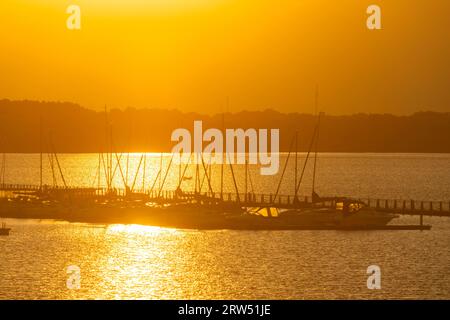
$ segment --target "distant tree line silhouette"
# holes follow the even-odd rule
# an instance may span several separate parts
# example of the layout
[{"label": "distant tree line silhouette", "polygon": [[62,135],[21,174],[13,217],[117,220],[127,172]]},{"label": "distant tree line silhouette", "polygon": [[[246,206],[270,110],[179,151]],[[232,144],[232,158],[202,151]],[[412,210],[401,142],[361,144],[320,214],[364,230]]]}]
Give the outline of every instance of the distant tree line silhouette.
[{"label": "distant tree line silhouette", "polygon": [[[33,153],[41,151],[48,152],[52,145],[55,152],[69,153],[82,152],[105,152],[108,148],[106,136],[112,136],[112,148],[118,152],[169,152],[174,144],[170,139],[172,131],[177,128],[185,128],[192,129],[194,120],[202,120],[204,128],[222,128],[222,118],[226,128],[280,128],[280,151],[288,151],[291,140],[297,130],[299,138],[298,151],[307,151],[317,118],[312,114],[294,113],[282,113],[272,110],[254,111],[209,115],[182,112],[177,110],[145,109],[128,108],[124,110],[116,109],[109,110],[106,117],[104,112],[91,110],[72,103],[62,102],[16,101],[0,100],[0,152],[10,152]],[[324,152],[405,152],[450,153],[450,113],[420,112],[406,116],[383,114],[326,115],[322,118],[318,150]],[[110,126],[106,126],[107,120]]]}]

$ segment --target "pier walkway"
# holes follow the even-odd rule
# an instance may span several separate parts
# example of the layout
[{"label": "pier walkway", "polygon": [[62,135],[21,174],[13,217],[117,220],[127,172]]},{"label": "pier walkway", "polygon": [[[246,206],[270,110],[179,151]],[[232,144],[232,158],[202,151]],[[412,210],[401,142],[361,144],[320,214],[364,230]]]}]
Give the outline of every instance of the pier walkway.
[{"label": "pier walkway", "polygon": [[[182,192],[181,194],[171,190],[138,190],[130,194],[123,189],[119,189],[72,187],[57,187],[45,186],[44,190],[48,192],[58,193],[80,197],[91,197],[112,196],[112,194],[118,198],[137,197],[151,201],[162,201],[173,202],[194,199],[202,199],[206,202],[210,202],[219,201],[224,203],[238,205],[242,207],[275,207],[281,209],[298,209],[308,207],[334,207],[337,200],[328,200],[313,204],[312,197],[304,196],[295,197],[291,195],[281,195],[248,193],[246,194],[207,192],[198,193],[192,192]],[[396,213],[404,215],[435,216],[450,217],[450,201],[434,201],[395,199],[351,198],[365,203],[369,207],[379,211]],[[0,184],[0,197],[6,197],[16,195],[38,194],[41,188],[37,185],[5,184]]]}]

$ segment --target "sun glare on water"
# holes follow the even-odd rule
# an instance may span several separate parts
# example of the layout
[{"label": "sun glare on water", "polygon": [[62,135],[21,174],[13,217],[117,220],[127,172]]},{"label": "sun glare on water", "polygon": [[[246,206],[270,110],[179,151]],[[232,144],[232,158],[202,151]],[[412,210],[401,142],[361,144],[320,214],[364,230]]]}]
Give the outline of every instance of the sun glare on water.
[{"label": "sun glare on water", "polygon": [[111,225],[107,227],[107,232],[110,233],[122,233],[138,235],[156,235],[160,234],[164,232],[177,231],[173,229],[169,229],[158,227],[153,226],[135,225],[128,225],[118,224],[116,225]]}]

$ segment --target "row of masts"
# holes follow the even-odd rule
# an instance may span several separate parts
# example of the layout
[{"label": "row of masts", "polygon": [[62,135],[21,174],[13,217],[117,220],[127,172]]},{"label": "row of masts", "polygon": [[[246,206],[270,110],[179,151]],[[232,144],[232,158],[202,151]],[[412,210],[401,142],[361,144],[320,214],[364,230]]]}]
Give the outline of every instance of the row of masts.
[{"label": "row of masts", "polygon": [[[147,154],[143,153],[140,158],[138,165],[131,184],[129,182],[129,164],[130,154],[126,153],[126,166],[125,171],[122,167],[121,161],[123,157],[123,153],[118,154],[114,149],[112,139],[112,129],[110,125],[108,126],[109,138],[108,144],[109,148],[109,152],[100,152],[98,155],[98,163],[93,185],[97,184],[97,190],[102,189],[101,178],[103,174],[106,178],[106,186],[109,193],[114,193],[114,185],[113,181],[119,171],[126,192],[131,194],[135,192],[138,176],[142,166],[142,172],[141,191],[145,192],[146,182]],[[313,180],[313,193],[314,188],[317,159],[317,139],[320,120],[320,114],[318,120],[303,167],[299,177],[298,162],[298,132],[296,132],[293,141],[295,142],[294,197],[296,202],[298,198],[298,194],[308,160],[310,157],[312,147],[315,141],[316,148],[314,157]],[[200,193],[206,182],[209,193],[214,193],[212,186],[212,172],[211,163],[206,164],[202,153],[201,157],[201,164],[197,160],[195,164],[194,193]],[[52,142],[51,135],[49,132],[46,145],[47,149],[47,155],[52,175],[53,187],[57,187],[59,178],[62,181],[64,188],[68,188],[68,184],[64,175],[62,167]],[[147,192],[151,193],[155,190],[159,190],[157,195],[160,195],[164,187],[175,156],[176,155],[172,154],[166,170],[163,167],[163,155],[161,152],[159,169],[156,176]],[[249,168],[248,162],[246,159],[244,173],[244,194],[255,192],[252,177]],[[40,163],[40,191],[44,189],[43,178],[44,156],[43,149],[44,143],[42,125],[40,129],[41,142]],[[185,176],[190,162],[183,165],[180,160],[179,167],[177,189],[181,188],[182,181],[193,179]],[[222,161],[220,167],[220,197],[223,198],[224,192],[224,161]],[[275,195],[275,199],[278,194],[292,150],[292,142],[289,151]],[[0,171],[1,184],[5,183],[6,156],[3,153]],[[239,197],[239,191],[235,173],[232,165],[230,162],[230,171],[233,182],[235,194]],[[42,124],[42,117],[40,123]]]},{"label": "row of masts", "polygon": [[[147,154],[143,153],[140,158],[136,171],[130,183],[129,176],[130,153],[126,153],[126,167],[122,168],[123,153],[117,153],[114,146],[112,125],[108,116],[108,111],[105,105],[105,136],[104,151],[98,154],[98,163],[93,185],[97,185],[98,189],[102,188],[102,176],[104,176],[108,193],[114,193],[114,181],[117,174],[119,174],[125,189],[127,193],[134,193],[138,183],[137,179],[142,166],[141,190],[145,192],[146,182]],[[315,193],[318,142],[321,114],[317,114],[317,120],[302,169],[299,173],[298,151],[299,137],[296,131],[290,145],[289,150],[275,194],[277,197],[292,153],[295,152],[294,177],[294,201],[297,201],[300,187],[304,177],[308,161],[314,148],[313,176],[312,181],[312,193]],[[68,187],[58,156],[51,139],[51,135],[49,131],[47,139],[44,139],[43,128],[43,119],[41,115],[40,120],[40,167],[40,191],[44,186],[43,175],[44,167],[44,141],[48,141],[45,146],[52,174],[53,187],[58,185],[58,178],[62,181],[64,188]],[[208,191],[213,193],[211,163],[205,164],[204,154],[194,155],[201,158],[195,162],[194,191],[200,193],[206,181]],[[152,192],[157,189],[161,193],[165,184],[175,156],[172,153],[167,169],[163,171],[163,154],[161,152],[158,172],[148,191]],[[248,160],[246,160],[244,181],[245,195],[249,191],[254,194],[254,187],[249,168]],[[185,176],[190,161],[183,166],[180,160],[179,167],[177,189],[181,189],[182,181],[191,179]],[[229,160],[229,167],[235,193],[239,196],[238,184],[233,166]],[[224,161],[220,162],[220,194],[222,199],[224,192]],[[5,154],[3,154],[0,170],[1,183],[5,182],[5,171],[6,163]],[[225,113],[222,113],[222,131],[225,131]],[[318,98],[316,93],[315,106],[317,111]],[[229,157],[229,154],[223,154],[222,157]],[[189,159],[193,158],[191,154]]]}]

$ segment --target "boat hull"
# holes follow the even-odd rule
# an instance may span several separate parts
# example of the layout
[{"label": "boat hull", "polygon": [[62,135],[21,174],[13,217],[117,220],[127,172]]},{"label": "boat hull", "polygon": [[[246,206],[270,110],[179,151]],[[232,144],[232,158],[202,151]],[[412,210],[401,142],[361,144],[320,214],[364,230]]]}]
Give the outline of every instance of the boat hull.
[{"label": "boat hull", "polygon": [[298,225],[312,225],[329,226],[352,227],[374,227],[385,226],[394,219],[398,217],[398,215],[391,213],[374,211],[370,209],[362,210],[352,214],[344,214],[342,211],[328,208],[318,209],[294,210],[285,212],[281,214],[279,218],[287,223],[290,223]]},{"label": "boat hull", "polygon": [[246,213],[244,209],[234,206],[188,204],[163,206],[158,205],[150,206],[140,203],[134,205],[129,203],[115,203],[76,205],[53,204],[49,205],[25,203],[10,203],[0,206],[0,216],[13,218],[42,219],[54,219],[75,222],[110,224],[138,224],[185,229],[221,229],[244,230],[284,230],[321,229],[370,228],[386,226],[396,215],[378,212],[359,212],[355,214],[346,216],[335,210],[291,210],[274,217]]},{"label": "boat hull", "polygon": [[4,228],[0,229],[0,236],[8,236],[10,234],[10,230],[12,229],[7,228]]}]

